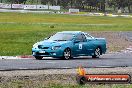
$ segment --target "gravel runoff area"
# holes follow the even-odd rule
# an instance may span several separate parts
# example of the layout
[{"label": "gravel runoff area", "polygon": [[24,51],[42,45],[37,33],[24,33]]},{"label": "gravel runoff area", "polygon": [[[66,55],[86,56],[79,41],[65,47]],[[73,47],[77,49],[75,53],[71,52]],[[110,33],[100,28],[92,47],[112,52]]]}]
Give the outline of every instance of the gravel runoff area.
[{"label": "gravel runoff area", "polygon": [[132,46],[132,31],[126,32],[109,32],[111,31],[102,32],[98,31],[100,32],[89,32],[90,34],[96,37],[101,37],[106,38],[107,42],[107,49],[108,47],[107,52],[119,52],[126,49],[127,48]]},{"label": "gravel runoff area", "polygon": [[[65,84],[76,84],[76,81],[77,69],[48,69],[46,70],[28,70],[12,71],[1,71],[0,74],[0,83],[6,83],[11,81],[20,80],[22,81],[27,80],[25,81],[29,80],[36,83],[36,82],[51,83],[51,82]],[[115,68],[85,68],[85,69],[88,75],[89,74],[130,74],[132,77],[132,67],[119,67]]]}]

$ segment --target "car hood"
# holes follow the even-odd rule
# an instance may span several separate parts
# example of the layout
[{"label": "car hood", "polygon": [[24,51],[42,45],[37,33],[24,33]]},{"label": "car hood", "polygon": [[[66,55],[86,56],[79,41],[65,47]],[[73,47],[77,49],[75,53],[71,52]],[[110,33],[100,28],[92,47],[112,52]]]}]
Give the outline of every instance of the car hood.
[{"label": "car hood", "polygon": [[55,41],[43,40],[45,41],[38,42],[38,45],[50,46],[48,47],[53,46],[59,46],[63,44],[65,44],[71,41]]}]

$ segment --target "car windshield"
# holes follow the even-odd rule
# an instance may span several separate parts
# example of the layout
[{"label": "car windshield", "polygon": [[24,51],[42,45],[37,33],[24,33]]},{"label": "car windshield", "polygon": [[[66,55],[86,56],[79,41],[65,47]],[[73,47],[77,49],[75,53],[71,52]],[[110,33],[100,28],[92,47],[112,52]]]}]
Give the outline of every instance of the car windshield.
[{"label": "car windshield", "polygon": [[86,33],[87,34],[85,34],[87,38],[94,38],[92,36]]},{"label": "car windshield", "polygon": [[47,40],[58,41],[68,41],[72,39],[73,38],[73,34],[67,33],[56,33],[56,34],[52,36]]}]

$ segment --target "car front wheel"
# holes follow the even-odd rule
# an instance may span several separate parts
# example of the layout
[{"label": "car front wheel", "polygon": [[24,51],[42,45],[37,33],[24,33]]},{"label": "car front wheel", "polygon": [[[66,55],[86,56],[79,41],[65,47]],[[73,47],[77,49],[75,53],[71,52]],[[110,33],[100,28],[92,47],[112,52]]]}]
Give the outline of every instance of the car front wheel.
[{"label": "car front wheel", "polygon": [[101,54],[101,49],[99,47],[95,49],[94,54],[92,57],[93,58],[99,58],[99,57]]},{"label": "car front wheel", "polygon": [[65,48],[63,55],[63,59],[67,60],[71,58],[71,51],[68,47],[66,50]]},{"label": "car front wheel", "polygon": [[35,56],[36,60],[42,60],[43,57],[41,56]]}]

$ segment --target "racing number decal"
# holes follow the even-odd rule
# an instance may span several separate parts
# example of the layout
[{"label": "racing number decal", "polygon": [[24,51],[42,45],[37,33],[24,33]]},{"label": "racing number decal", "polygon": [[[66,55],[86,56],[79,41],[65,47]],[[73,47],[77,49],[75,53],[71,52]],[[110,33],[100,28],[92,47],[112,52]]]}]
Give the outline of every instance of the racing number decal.
[{"label": "racing number decal", "polygon": [[82,49],[82,44],[79,44],[79,49]]}]

